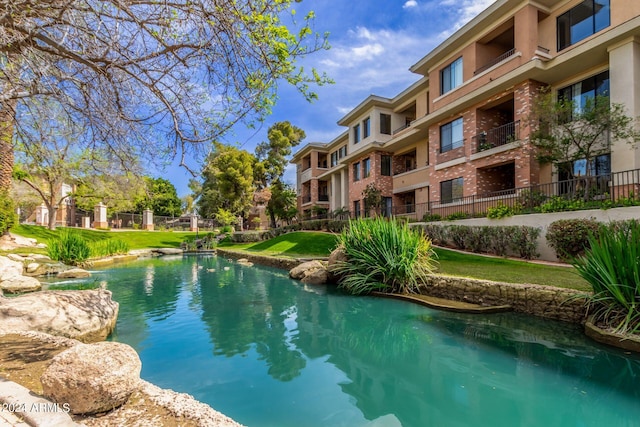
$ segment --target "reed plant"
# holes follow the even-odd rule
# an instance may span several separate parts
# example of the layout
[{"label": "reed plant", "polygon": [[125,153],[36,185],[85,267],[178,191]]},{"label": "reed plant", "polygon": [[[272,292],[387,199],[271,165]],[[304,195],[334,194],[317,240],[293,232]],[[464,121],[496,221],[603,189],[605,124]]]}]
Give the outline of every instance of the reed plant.
[{"label": "reed plant", "polygon": [[87,240],[78,233],[69,229],[63,229],[59,231],[58,236],[50,240],[47,247],[48,256],[52,259],[70,265],[76,265],[86,260],[91,254],[91,249]]},{"label": "reed plant", "polygon": [[101,257],[115,255],[120,255],[127,254],[129,250],[129,245],[122,240],[114,238],[93,242],[91,245],[91,257]]},{"label": "reed plant", "polygon": [[612,328],[616,332],[626,334],[632,334],[640,332],[640,222],[632,220],[627,227],[610,230],[602,226],[598,235],[593,234],[589,238],[589,246],[584,255],[574,260],[573,264],[577,271],[591,286],[593,290],[593,295],[589,297],[590,310],[593,314],[596,323]]},{"label": "reed plant", "polygon": [[349,226],[338,236],[338,244],[345,252],[347,261],[339,263],[333,271],[341,277],[340,286],[353,294],[361,294],[377,291],[396,293],[414,293],[420,284],[425,282],[428,274],[434,271],[434,254],[430,240],[420,231],[410,229],[407,224],[381,217],[370,219],[349,221]]}]

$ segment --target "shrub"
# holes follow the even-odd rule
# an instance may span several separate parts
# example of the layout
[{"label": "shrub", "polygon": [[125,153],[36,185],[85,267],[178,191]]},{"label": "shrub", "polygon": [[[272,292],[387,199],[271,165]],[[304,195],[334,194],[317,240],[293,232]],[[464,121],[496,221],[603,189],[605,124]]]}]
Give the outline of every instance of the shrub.
[{"label": "shrub", "polygon": [[507,232],[510,237],[511,244],[511,248],[520,258],[527,259],[532,259],[538,256],[537,247],[537,239],[541,232],[539,228],[523,226],[513,226],[508,228]]},{"label": "shrub", "polygon": [[268,230],[258,230],[254,231],[236,232],[231,234],[231,241],[235,243],[253,243],[258,242],[274,237],[272,233]]},{"label": "shrub", "polygon": [[549,244],[555,251],[558,257],[562,260],[569,260],[583,253],[588,246],[588,239],[590,235],[597,235],[599,228],[599,223],[591,219],[569,219],[565,220],[559,220],[551,223],[546,234],[546,238]]},{"label": "shrub", "polygon": [[442,220],[442,216],[438,214],[431,214],[427,213],[422,217],[422,221],[425,222],[433,222],[440,221]]},{"label": "shrub", "polygon": [[543,204],[547,200],[547,196],[542,192],[538,191],[522,190],[519,195],[519,201],[522,208],[526,210],[531,210],[536,208]]},{"label": "shrub", "polygon": [[344,220],[330,220],[326,223],[326,227],[327,231],[335,233],[339,233],[343,231],[348,225],[348,221]]},{"label": "shrub", "polygon": [[471,227],[462,225],[452,225],[447,228],[448,232],[448,236],[450,240],[457,249],[463,250],[467,249],[469,245],[469,238],[472,232]]},{"label": "shrub", "polygon": [[380,217],[372,219],[350,221],[348,227],[339,236],[338,243],[345,251],[348,261],[337,265],[336,274],[341,275],[340,286],[353,294],[368,293],[375,290],[400,293],[415,292],[420,284],[426,280],[427,275],[433,271],[434,255],[430,240],[422,233],[411,230],[408,225]]},{"label": "shrub", "polygon": [[467,237],[467,241],[464,243],[467,249],[477,253],[489,251],[491,235],[490,232],[490,227],[481,227],[477,226],[475,227],[469,227],[470,231]]},{"label": "shrub", "polygon": [[447,244],[448,240],[448,228],[442,225],[428,224],[424,224],[420,226],[420,227],[427,237],[435,244],[439,245],[443,245]]},{"label": "shrub", "polygon": [[445,219],[449,221],[452,221],[461,219],[465,219],[469,218],[469,215],[467,213],[463,212],[457,212],[446,216]]},{"label": "shrub", "polygon": [[608,230],[602,225],[599,235],[593,234],[588,237],[589,246],[586,250],[584,255],[574,260],[573,264],[579,275],[589,282],[593,290],[593,295],[587,297],[591,306],[594,310],[593,314],[597,323],[603,323],[621,333],[637,333],[640,329],[640,261],[640,225],[638,221],[632,220],[627,229],[620,228],[614,231]]},{"label": "shrub", "polygon": [[91,250],[88,243],[80,234],[68,229],[60,229],[58,237],[57,237],[49,241],[47,251],[50,258],[70,265],[76,265],[85,261],[91,255]]},{"label": "shrub", "polygon": [[489,237],[489,244],[488,246],[489,252],[499,256],[506,256],[511,246],[511,236],[509,227],[485,227],[488,229]]},{"label": "shrub", "polygon": [[489,207],[487,210],[487,218],[492,219],[498,219],[514,215],[518,213],[518,210],[510,206],[504,204],[500,202],[497,206],[493,207]]},{"label": "shrub", "polygon": [[17,222],[17,216],[15,212],[15,205],[13,201],[6,190],[1,192],[0,193],[0,235],[7,231],[14,226]]}]

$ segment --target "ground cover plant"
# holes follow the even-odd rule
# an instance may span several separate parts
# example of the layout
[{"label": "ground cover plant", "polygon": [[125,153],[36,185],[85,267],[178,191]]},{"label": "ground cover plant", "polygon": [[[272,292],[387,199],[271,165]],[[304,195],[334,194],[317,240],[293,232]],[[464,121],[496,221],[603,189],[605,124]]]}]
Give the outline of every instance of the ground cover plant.
[{"label": "ground cover plant", "polygon": [[371,219],[351,221],[348,228],[338,236],[338,244],[346,254],[347,261],[336,265],[335,272],[341,276],[340,286],[353,294],[361,294],[376,291],[399,293],[414,293],[420,284],[426,282],[427,276],[434,271],[434,254],[431,242],[422,232],[410,229],[407,224],[381,217]]},{"label": "ground cover plant", "polygon": [[602,226],[599,234],[589,236],[589,246],[584,255],[574,260],[574,265],[579,274],[590,284],[593,290],[593,295],[588,296],[595,321],[598,324],[613,328],[616,332],[625,333],[637,333],[640,329],[640,222],[633,220],[626,227],[613,230],[608,229]]}]

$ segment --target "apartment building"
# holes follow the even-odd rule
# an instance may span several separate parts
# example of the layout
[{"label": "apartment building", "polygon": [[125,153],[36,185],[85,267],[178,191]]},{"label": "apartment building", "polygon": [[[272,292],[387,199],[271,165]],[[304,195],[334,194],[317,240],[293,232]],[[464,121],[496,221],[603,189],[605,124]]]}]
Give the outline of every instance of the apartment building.
[{"label": "apartment building", "polygon": [[[394,98],[370,96],[337,122],[349,129],[329,144],[308,144],[294,156],[292,162],[298,164],[298,186],[301,212],[308,206],[322,206],[329,210],[344,208],[356,215],[368,213],[363,201],[363,191],[370,183],[380,190],[383,197],[382,213],[420,216],[472,196],[476,199],[496,198],[514,189],[561,180],[563,171],[538,163],[529,141],[531,106],[540,89],[548,86],[556,96],[574,100],[578,107],[595,95],[609,95],[611,102],[625,105],[627,116],[640,117],[640,0],[498,0],[492,5],[412,66],[410,70],[420,76],[418,81]],[[594,161],[592,174],[603,174],[640,168],[640,150],[623,141],[611,141],[611,152]],[[585,162],[569,165],[577,175],[584,174]],[[331,157],[338,146],[346,148],[346,152]]]}]

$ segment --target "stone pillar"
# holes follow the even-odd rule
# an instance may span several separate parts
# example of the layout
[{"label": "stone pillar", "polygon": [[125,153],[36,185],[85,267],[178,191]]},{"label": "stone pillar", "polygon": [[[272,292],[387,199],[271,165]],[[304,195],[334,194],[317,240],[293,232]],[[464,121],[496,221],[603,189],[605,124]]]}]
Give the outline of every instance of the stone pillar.
[{"label": "stone pillar", "polygon": [[[625,115],[636,118],[640,115],[640,38],[632,37],[608,48],[609,53],[610,97],[611,102],[625,105]],[[618,172],[640,168],[640,147],[634,147],[626,142],[613,140],[611,147],[611,172]]]},{"label": "stone pillar", "polygon": [[82,217],[81,222],[82,220],[81,224],[82,228],[91,228],[90,219],[90,217],[86,216],[84,217]]},{"label": "stone pillar", "polygon": [[142,220],[142,229],[145,230],[152,231],[154,230],[153,213],[150,209],[146,209],[143,211]]},{"label": "stone pillar", "polygon": [[191,215],[190,222],[190,231],[195,232],[199,231],[198,230],[198,222],[197,215]]},{"label": "stone pillar", "polygon": [[107,206],[101,202],[94,207],[94,217],[93,228],[101,228],[105,229],[108,228],[107,215]]},{"label": "stone pillar", "polygon": [[44,203],[42,204],[36,208],[36,216],[35,221],[36,225],[47,226],[48,226],[49,214],[49,213],[48,209]]},{"label": "stone pillar", "polygon": [[346,169],[341,170],[341,193],[340,207],[346,208],[346,209],[350,210],[351,208],[348,197],[349,193],[348,189],[349,185],[348,177],[348,169],[344,168]]}]

